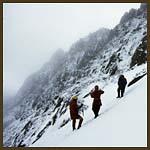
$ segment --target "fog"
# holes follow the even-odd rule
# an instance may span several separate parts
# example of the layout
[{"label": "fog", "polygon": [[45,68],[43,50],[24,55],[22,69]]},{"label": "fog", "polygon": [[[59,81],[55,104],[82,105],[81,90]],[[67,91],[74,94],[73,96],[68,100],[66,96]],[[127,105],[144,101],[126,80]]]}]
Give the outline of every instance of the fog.
[{"label": "fog", "polygon": [[32,73],[38,70],[43,64],[49,60],[52,55],[58,48],[62,48],[63,50],[68,51],[70,46],[78,39],[87,35],[90,33],[95,31],[102,27],[112,28],[119,23],[121,17],[124,13],[132,8],[139,8],[141,3],[119,3],[121,4],[113,3],[110,4],[106,3],[90,3],[85,4],[69,3],[71,4],[63,3],[59,4],[51,3],[22,4],[8,3],[4,3],[3,6],[3,89],[4,95],[14,95],[17,91],[22,85],[25,79]]}]

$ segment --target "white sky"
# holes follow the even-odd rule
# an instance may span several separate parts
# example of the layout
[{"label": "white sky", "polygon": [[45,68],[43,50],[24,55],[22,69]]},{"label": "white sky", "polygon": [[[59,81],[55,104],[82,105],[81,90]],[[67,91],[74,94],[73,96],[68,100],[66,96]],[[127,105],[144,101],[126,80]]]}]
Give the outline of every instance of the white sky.
[{"label": "white sky", "polygon": [[27,4],[4,3],[3,6],[3,60],[3,70],[4,92],[15,93],[20,87],[23,83],[26,78],[32,73],[38,70],[44,63],[48,61],[56,49],[61,48],[67,51],[72,44],[80,38],[84,37],[90,33],[95,31],[102,27],[112,28],[119,23],[120,19],[124,13],[132,8],[139,8],[141,3],[58,3],[39,3]]}]

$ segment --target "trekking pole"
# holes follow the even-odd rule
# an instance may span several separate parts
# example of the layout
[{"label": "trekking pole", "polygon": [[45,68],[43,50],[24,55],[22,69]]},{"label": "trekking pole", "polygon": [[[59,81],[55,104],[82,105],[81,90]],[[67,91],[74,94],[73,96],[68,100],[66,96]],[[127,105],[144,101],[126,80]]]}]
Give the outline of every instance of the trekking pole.
[{"label": "trekking pole", "polygon": [[88,93],[82,98],[85,98],[91,94],[89,93]]}]

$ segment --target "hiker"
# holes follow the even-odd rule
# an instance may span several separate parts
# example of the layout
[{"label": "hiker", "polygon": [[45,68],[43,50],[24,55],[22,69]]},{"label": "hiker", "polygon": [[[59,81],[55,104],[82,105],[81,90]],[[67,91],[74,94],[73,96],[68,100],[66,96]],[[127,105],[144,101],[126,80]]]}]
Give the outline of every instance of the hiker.
[{"label": "hiker", "polygon": [[104,92],[103,90],[99,89],[98,85],[96,85],[94,91],[92,90],[90,93],[91,97],[94,98],[92,106],[93,113],[94,111],[95,118],[99,117],[98,116],[99,111],[102,104],[101,100],[100,96],[101,98],[101,94],[105,93]]},{"label": "hiker", "polygon": [[78,100],[77,96],[73,96],[71,99],[69,106],[70,106],[70,114],[72,121],[72,127],[74,131],[76,128],[76,119],[79,119],[78,129],[77,127],[78,130],[81,126],[83,121],[83,118],[78,114],[78,110],[81,108],[77,105],[77,98]]},{"label": "hiker", "polygon": [[125,79],[124,75],[120,75],[119,79],[118,80],[118,89],[117,90],[118,94],[117,98],[120,98],[120,94],[121,92],[121,97],[125,96],[124,95],[125,89],[127,82],[126,77]]}]

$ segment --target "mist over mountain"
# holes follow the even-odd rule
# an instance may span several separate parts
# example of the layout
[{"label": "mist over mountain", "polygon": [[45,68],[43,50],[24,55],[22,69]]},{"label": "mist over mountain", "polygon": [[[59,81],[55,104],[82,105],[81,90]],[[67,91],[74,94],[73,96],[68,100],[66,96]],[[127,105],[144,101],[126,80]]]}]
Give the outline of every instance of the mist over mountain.
[{"label": "mist over mountain", "polygon": [[[104,87],[111,82],[116,82],[119,75],[132,70],[142,65],[147,63],[147,5],[142,3],[140,9],[132,9],[123,15],[119,24],[114,27],[113,29],[101,28],[85,37],[79,39],[77,42],[73,43],[68,52],[64,52],[62,49],[58,49],[46,64],[45,64],[36,72],[28,77],[15,96],[15,104],[7,117],[5,117],[3,123],[5,127],[3,132],[4,146],[9,147],[27,147],[34,143],[41,138],[48,128],[61,128],[67,124],[70,120],[67,107],[72,95],[77,95],[80,99],[79,103],[84,103],[82,96],[82,90],[93,83],[100,83]],[[143,74],[147,71],[145,67],[142,71],[138,72],[135,71],[135,76],[138,74]],[[86,112],[89,106],[83,104],[83,108]],[[45,120],[49,120],[46,123]],[[3,107],[7,109],[6,106]]]}]

